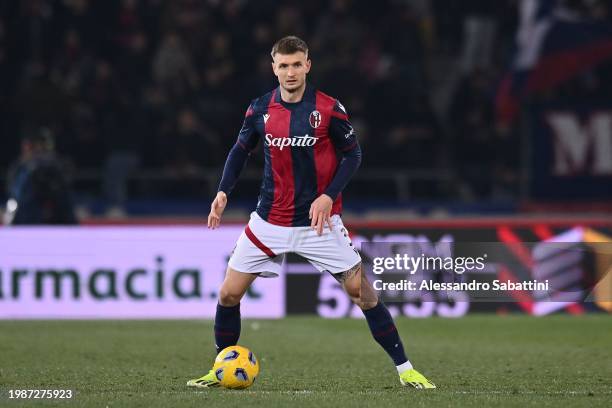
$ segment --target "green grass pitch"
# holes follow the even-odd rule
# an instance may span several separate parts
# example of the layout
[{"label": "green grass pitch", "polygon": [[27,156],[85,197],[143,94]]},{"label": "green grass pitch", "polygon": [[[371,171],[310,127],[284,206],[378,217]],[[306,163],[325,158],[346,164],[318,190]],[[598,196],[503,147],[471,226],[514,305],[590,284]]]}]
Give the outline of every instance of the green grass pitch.
[{"label": "green grass pitch", "polygon": [[[261,361],[262,371],[254,386],[247,390],[235,391],[219,389],[201,390],[186,388],[185,382],[208,371],[213,359],[212,323],[208,321],[48,321],[0,322],[0,406],[196,407],[328,407],[362,406],[376,408],[389,407],[442,406],[519,407],[612,406],[612,315],[531,317],[519,315],[474,315],[457,320],[436,318],[420,320],[396,319],[409,356],[417,368],[438,385],[438,390],[418,391],[401,387],[392,363],[372,338],[364,320],[327,320],[310,317],[294,317],[276,321],[244,321],[240,344],[251,348]],[[72,388],[76,394],[72,401],[8,400],[8,389],[61,389]]]}]

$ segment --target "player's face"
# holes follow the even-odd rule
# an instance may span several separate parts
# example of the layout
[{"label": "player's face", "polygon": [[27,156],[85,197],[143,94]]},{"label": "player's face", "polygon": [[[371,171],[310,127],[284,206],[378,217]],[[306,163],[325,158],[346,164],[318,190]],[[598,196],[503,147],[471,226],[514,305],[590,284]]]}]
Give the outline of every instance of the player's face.
[{"label": "player's face", "polygon": [[293,54],[286,55],[277,53],[274,55],[272,65],[274,73],[277,77],[280,85],[283,89],[289,92],[295,92],[303,87],[305,83],[307,73],[310,71],[311,66],[311,62],[305,53],[300,51]]}]

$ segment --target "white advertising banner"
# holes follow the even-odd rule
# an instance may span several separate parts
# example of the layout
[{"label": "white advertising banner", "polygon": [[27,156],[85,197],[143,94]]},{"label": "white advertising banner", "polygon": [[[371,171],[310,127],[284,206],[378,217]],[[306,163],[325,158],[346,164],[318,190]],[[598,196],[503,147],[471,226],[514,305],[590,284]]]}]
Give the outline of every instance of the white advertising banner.
[{"label": "white advertising banner", "polygon": [[[91,319],[210,318],[215,314],[219,288],[224,276],[228,258],[243,227],[229,226],[216,230],[209,230],[205,227],[127,227],[36,227],[0,228],[0,319]],[[272,279],[257,279],[242,301],[241,313],[244,318],[277,318],[285,316],[285,277]]]}]

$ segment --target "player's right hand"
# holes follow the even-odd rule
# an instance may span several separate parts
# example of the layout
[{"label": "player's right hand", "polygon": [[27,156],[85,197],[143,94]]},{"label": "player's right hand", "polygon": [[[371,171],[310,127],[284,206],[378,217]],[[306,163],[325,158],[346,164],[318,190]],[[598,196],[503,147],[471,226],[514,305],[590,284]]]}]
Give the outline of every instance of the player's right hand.
[{"label": "player's right hand", "polygon": [[227,204],[227,195],[223,191],[219,191],[216,196],[211,205],[211,210],[208,217],[208,228],[214,229],[218,227],[220,224],[221,217],[225,208]]}]

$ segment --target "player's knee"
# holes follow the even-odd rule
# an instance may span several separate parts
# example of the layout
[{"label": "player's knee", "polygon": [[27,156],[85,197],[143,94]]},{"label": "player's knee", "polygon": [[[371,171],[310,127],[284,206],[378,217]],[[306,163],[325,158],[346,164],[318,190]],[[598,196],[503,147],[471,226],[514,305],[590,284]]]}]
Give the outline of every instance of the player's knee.
[{"label": "player's knee", "polygon": [[222,287],[219,294],[219,302],[222,306],[226,306],[228,307],[237,305],[240,301],[243,295],[243,293],[239,291],[233,290],[230,288]]}]

